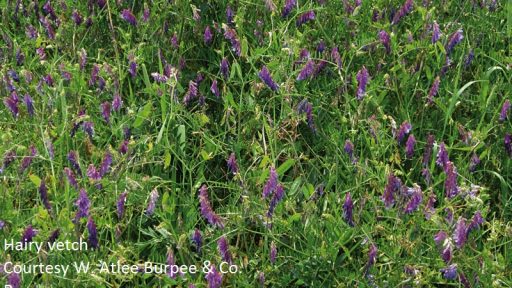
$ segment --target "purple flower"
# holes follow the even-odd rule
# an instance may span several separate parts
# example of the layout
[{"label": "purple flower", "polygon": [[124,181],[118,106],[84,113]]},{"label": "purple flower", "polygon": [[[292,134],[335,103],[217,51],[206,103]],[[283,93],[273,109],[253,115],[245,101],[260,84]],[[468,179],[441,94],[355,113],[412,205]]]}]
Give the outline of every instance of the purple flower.
[{"label": "purple flower", "polygon": [[15,56],[18,67],[19,66],[23,65],[25,59],[25,55],[22,53],[20,48],[18,48]]},{"label": "purple flower", "polygon": [[313,60],[308,60],[304,67],[303,67],[299,73],[298,78],[297,76],[296,80],[299,81],[305,80],[309,78],[314,74],[315,70],[315,64]]},{"label": "purple flower", "polygon": [[53,40],[54,38],[55,40],[55,32],[51,24],[47,18],[48,17],[41,17],[39,20],[42,25],[45,29],[47,33],[48,38]]},{"label": "purple flower", "polygon": [[282,185],[278,184],[272,197],[271,201],[269,205],[269,208],[267,212],[267,216],[270,218],[272,217],[276,206],[281,201],[284,196],[284,188]]},{"label": "purple flower", "polygon": [[422,201],[423,197],[423,194],[421,189],[418,185],[414,184],[414,188],[412,188],[413,192],[412,196],[406,205],[405,210],[404,208],[404,213],[409,214],[417,210]]},{"label": "purple flower", "polygon": [[210,90],[218,99],[220,96],[220,92],[218,88],[217,81],[215,78],[212,82],[212,84],[210,88]]},{"label": "purple flower", "polygon": [[55,156],[55,153],[54,146],[51,140],[49,139],[48,138],[45,142],[45,145],[47,149],[50,159],[53,160]]},{"label": "purple flower", "polygon": [[75,9],[72,13],[71,19],[74,21],[77,26],[81,25],[83,21],[83,19],[80,13]]},{"label": "purple flower", "polygon": [[455,46],[462,41],[463,37],[463,31],[464,30],[460,29],[450,35],[448,42],[445,48],[446,51],[446,55],[449,55],[452,51]]},{"label": "purple flower", "polygon": [[29,24],[26,28],[25,32],[27,37],[32,40],[37,38],[38,37],[38,33],[34,26],[30,25]]},{"label": "purple flower", "polygon": [[456,277],[457,279],[457,264],[453,264],[445,268],[441,269],[441,273],[443,273],[443,277],[448,280],[455,280]]},{"label": "purple flower", "polygon": [[384,30],[381,30],[378,34],[381,44],[382,43],[386,50],[386,53],[389,54],[391,53],[390,39],[390,35]]},{"label": "purple flower", "polygon": [[367,266],[368,268],[372,266],[376,263],[377,255],[378,250],[376,245],[373,243],[372,243],[369,249],[368,256],[368,261]]},{"label": "purple flower", "polygon": [[235,155],[235,153],[231,153],[227,161],[228,170],[235,175],[236,174],[238,173],[238,167]]},{"label": "purple flower", "polygon": [[224,227],[224,224],[221,217],[214,212],[209,200],[208,195],[207,189],[206,185],[203,184],[199,190],[199,198],[201,214],[211,225],[216,226],[221,229],[225,228]]},{"label": "purple flower", "polygon": [[395,198],[394,193],[398,191],[401,188],[402,184],[401,180],[397,177],[396,178],[392,172],[388,176],[387,183],[383,194],[381,198],[383,201],[385,205],[385,207],[389,209],[395,202]]},{"label": "purple flower", "polygon": [[13,91],[9,97],[4,98],[3,102],[6,107],[10,110],[12,114],[15,119],[18,117],[19,113],[18,102],[19,104],[19,99],[15,91]]},{"label": "purple flower", "polygon": [[331,57],[332,59],[337,65],[338,70],[341,70],[342,66],[342,62],[341,57],[339,53],[338,47],[333,47],[331,51]]},{"label": "purple flower", "polygon": [[123,101],[119,93],[117,92],[115,92],[113,97],[112,104],[111,106],[113,111],[119,112],[122,106]]},{"label": "purple flower", "polygon": [[69,184],[77,190],[78,190],[78,184],[76,180],[75,176],[72,170],[67,167],[64,168],[64,173],[65,173],[68,180]]},{"label": "purple flower", "polygon": [[77,153],[74,151],[72,150],[68,153],[67,158],[70,163],[72,168],[77,174],[81,175],[82,173],[78,159]]},{"label": "purple flower", "polygon": [[277,249],[276,245],[274,241],[272,241],[270,247],[270,257],[269,257],[271,264],[274,264],[276,260],[277,253]]},{"label": "purple flower", "polygon": [[88,242],[89,246],[93,249],[97,249],[99,247],[98,240],[96,224],[94,222],[92,217],[90,215],[88,218],[87,225],[87,229],[89,234],[88,238]]},{"label": "purple flower", "polygon": [[361,70],[359,70],[356,76],[356,77],[358,84],[357,92],[356,97],[358,100],[362,100],[364,96],[366,93],[366,88],[368,81],[369,75],[367,70],[365,66],[363,66]]},{"label": "purple flower", "polygon": [[466,219],[461,217],[460,217],[457,222],[454,230],[452,238],[453,238],[455,245],[460,250],[465,243],[467,239],[467,230]]},{"label": "purple flower", "polygon": [[172,35],[170,42],[171,40],[171,45],[172,45],[174,49],[178,49],[179,48],[179,44],[177,36],[177,34],[178,33],[174,32],[173,37]]},{"label": "purple flower", "polygon": [[407,134],[409,134],[412,129],[412,125],[407,121],[404,121],[401,125],[397,134],[396,136],[398,144],[402,143],[403,140]]},{"label": "purple flower", "polygon": [[457,184],[457,170],[453,163],[449,160],[446,164],[445,169],[446,176],[445,185],[445,191],[446,195],[448,198],[452,198],[456,196],[459,192],[459,188]]},{"label": "purple flower", "polygon": [[128,194],[127,191],[123,191],[125,192],[121,193],[116,204],[117,208],[117,215],[119,220],[121,220],[123,217],[125,210],[125,206],[127,195]]},{"label": "purple flower", "polygon": [[275,83],[270,74],[270,73],[265,65],[264,65],[258,74],[259,77],[271,90],[276,91],[278,90],[279,86]]},{"label": "purple flower", "polygon": [[137,21],[135,17],[132,12],[128,9],[123,9],[121,13],[121,17],[126,21],[133,26],[135,26],[137,25]]},{"label": "purple flower", "polygon": [[168,81],[170,79],[165,75],[163,75],[156,72],[152,72],[154,73],[151,73],[151,75],[156,82],[159,83],[163,83]]},{"label": "purple flower", "polygon": [[350,159],[352,160],[353,158],[353,154],[354,146],[352,142],[348,139],[345,142],[344,149],[345,153],[347,153],[348,154]]},{"label": "purple flower", "polygon": [[230,41],[232,50],[236,53],[234,54],[239,57],[241,54],[241,45],[236,32],[234,29],[228,27],[225,32],[224,35],[225,39],[229,40]]},{"label": "purple flower", "polygon": [[326,47],[325,42],[322,40],[321,39],[317,46],[316,51],[320,54],[322,54],[324,51]]},{"label": "purple flower", "polygon": [[439,145],[439,150],[437,155],[436,164],[441,167],[443,168],[445,167],[447,162],[449,162],[448,153],[445,146],[444,142],[441,142]]},{"label": "purple flower", "polygon": [[227,23],[229,25],[233,25],[234,13],[231,7],[228,5],[226,9],[226,13]]},{"label": "purple flower", "polygon": [[131,60],[130,62],[129,60],[129,66],[128,71],[132,78],[135,78],[137,74],[137,63],[135,61]]},{"label": "purple flower", "polygon": [[232,262],[232,258],[231,254],[229,250],[229,246],[227,240],[225,236],[221,236],[219,240],[217,242],[219,252],[223,260],[224,261],[231,264]]},{"label": "purple flower", "polygon": [[296,5],[296,0],[286,0],[281,14],[283,18],[287,17],[294,8]]},{"label": "purple flower", "polygon": [[76,202],[75,203],[76,208],[77,206],[77,210],[74,221],[76,224],[82,218],[86,218],[89,216],[90,202],[86,190],[82,188],[81,190],[80,188],[79,196]]},{"label": "purple flower", "polygon": [[148,22],[150,17],[150,10],[149,8],[145,8],[143,12],[143,16],[142,18],[144,22]]},{"label": "purple flower", "polygon": [[13,150],[7,151],[4,155],[2,166],[0,168],[0,174],[2,174],[5,169],[14,161],[16,157],[16,152]]},{"label": "purple flower", "polygon": [[508,133],[506,133],[504,137],[504,142],[505,150],[511,158],[512,156],[512,134]]},{"label": "purple flower", "polygon": [[270,167],[269,177],[263,189],[262,197],[265,198],[267,198],[270,194],[274,192],[277,187],[278,183],[278,175],[274,167]]},{"label": "purple flower", "polygon": [[410,159],[413,157],[414,151],[414,147],[416,143],[416,142],[415,138],[413,134],[410,134],[406,142],[406,157]]},{"label": "purple flower", "polygon": [[32,160],[37,154],[37,150],[34,145],[32,145],[29,147],[30,153],[30,155],[24,157],[22,160],[20,167],[19,173],[21,174],[29,167],[32,162]]},{"label": "purple flower", "polygon": [[481,161],[477,154],[475,153],[473,153],[472,158],[471,156],[469,167],[469,171],[473,173],[474,171],[475,173],[476,168],[480,163]]},{"label": "purple flower", "polygon": [[103,102],[100,106],[103,119],[108,123],[106,124],[110,124],[111,103],[107,101],[105,102]]},{"label": "purple flower", "polygon": [[205,277],[208,283],[208,288],[220,288],[222,283],[223,276],[220,272],[219,273],[215,267],[216,266],[212,264],[210,267],[211,268],[207,270],[208,272]]},{"label": "purple flower", "polygon": [[84,48],[82,48],[80,54],[79,59],[79,63],[80,71],[83,71],[87,62],[87,54]]},{"label": "purple flower", "polygon": [[436,43],[439,39],[441,35],[440,29],[438,24],[435,20],[432,25],[432,36],[431,41],[432,43]]},{"label": "purple flower", "polygon": [[451,242],[445,242],[445,244],[442,248],[441,254],[441,258],[448,264],[451,261],[453,252],[452,246]]},{"label": "purple flower", "polygon": [[112,163],[112,156],[108,150],[105,154],[103,159],[101,165],[100,169],[99,174],[101,178],[105,176],[109,171]]},{"label": "purple flower", "polygon": [[439,88],[440,81],[440,77],[438,76],[437,76],[434,81],[432,85],[428,94],[428,103],[431,104],[433,103],[433,98],[437,95]]},{"label": "purple flower", "polygon": [[21,241],[24,245],[25,244],[32,242],[33,238],[38,234],[38,231],[34,229],[33,229],[32,225],[28,225],[30,226],[27,226],[22,235]]},{"label": "purple flower", "polygon": [[197,83],[191,80],[192,81],[189,81],[188,89],[184,96],[183,101],[184,105],[187,105],[194,99],[198,96],[198,92]]},{"label": "purple flower", "polygon": [[351,197],[350,192],[347,192],[343,206],[343,217],[345,221],[348,225],[353,227],[354,226],[353,217],[353,202]]},{"label": "purple flower", "polygon": [[102,176],[101,177],[100,173],[93,164],[91,164],[88,166],[87,173],[88,178],[94,181],[98,181],[101,180]]},{"label": "purple flower", "polygon": [[225,79],[229,78],[229,61],[225,57],[221,60],[220,67],[220,71],[223,76]]},{"label": "purple flower", "polygon": [[428,220],[430,220],[431,216],[435,213],[435,208],[434,206],[436,202],[436,199],[435,194],[431,194],[429,197],[425,206],[424,215],[425,213],[425,218]]},{"label": "purple flower", "polygon": [[447,233],[444,231],[440,231],[434,236],[434,240],[437,246],[438,245],[443,245],[443,244],[447,238]]},{"label": "purple flower", "polygon": [[202,252],[201,251],[203,241],[202,239],[202,235],[200,231],[196,228],[192,236],[192,241],[196,247],[198,253]]},{"label": "purple flower", "polygon": [[51,206],[48,198],[48,194],[47,187],[46,187],[44,179],[42,179],[39,188],[39,192],[41,200],[45,208],[49,211],[51,210]]},{"label": "purple flower", "polygon": [[511,106],[511,103],[509,99],[506,99],[502,106],[499,118],[500,123],[501,122],[506,121],[504,120],[508,118],[508,112]]},{"label": "purple flower", "polygon": [[[172,248],[169,248],[167,254],[167,265],[169,265],[171,267],[175,265],[175,259],[174,252]],[[169,270],[167,273],[167,274],[170,278],[175,279],[178,273],[178,272],[173,271],[173,269],[169,269]]]},{"label": "purple flower", "polygon": [[302,25],[307,22],[311,21],[315,19],[315,14],[313,10],[305,12],[304,13],[300,15],[296,21],[296,26],[298,27]]},{"label": "purple flower", "polygon": [[468,54],[464,61],[464,68],[468,68],[471,64],[473,60],[475,55],[474,56],[474,52],[473,49],[471,49]]},{"label": "purple flower", "polygon": [[305,113],[308,125],[308,127],[313,131],[311,132],[316,133],[316,128],[314,122],[312,110],[313,110],[312,104],[305,99],[304,99],[298,104],[297,109],[298,113]]},{"label": "purple flower", "polygon": [[90,138],[92,138],[94,134],[94,126],[93,122],[88,121],[84,121],[82,126],[83,130],[87,133]]},{"label": "purple flower", "polygon": [[270,11],[272,12],[276,10],[276,6],[273,2],[272,0],[264,0],[266,8]]},{"label": "purple flower", "polygon": [[206,26],[204,33],[204,42],[206,45],[210,45],[213,39],[213,34],[211,30],[210,26]]},{"label": "purple flower", "polygon": [[21,286],[21,279],[19,274],[14,272],[8,275],[7,280],[8,287],[15,288],[20,288]]},{"label": "purple flower", "polygon": [[159,198],[159,195],[157,190],[156,188],[152,190],[150,194],[148,204],[145,213],[149,216],[153,215],[154,211],[156,207],[157,202]]},{"label": "purple flower", "polygon": [[477,211],[474,215],[470,223],[467,228],[467,235],[469,235],[469,234],[472,230],[477,229],[484,223],[484,220],[482,216],[480,211]]},{"label": "purple flower", "polygon": [[406,0],[405,2],[398,12],[396,12],[391,23],[393,25],[397,24],[400,20],[402,18],[411,12],[413,8],[413,0]]}]

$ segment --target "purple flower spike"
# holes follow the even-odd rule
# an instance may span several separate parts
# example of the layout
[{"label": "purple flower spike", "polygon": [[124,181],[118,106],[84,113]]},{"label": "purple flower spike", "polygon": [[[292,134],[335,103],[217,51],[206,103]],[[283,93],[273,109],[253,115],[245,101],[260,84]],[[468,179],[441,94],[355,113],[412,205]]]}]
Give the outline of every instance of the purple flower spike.
[{"label": "purple flower spike", "polygon": [[96,224],[94,222],[91,216],[89,216],[88,219],[87,223],[87,227],[89,235],[88,238],[88,242],[89,246],[93,249],[97,249],[99,247],[98,240]]},{"label": "purple flower spike", "polygon": [[390,35],[384,30],[381,30],[378,34],[381,43],[382,43],[386,50],[386,53],[389,54],[391,53],[390,39]]},{"label": "purple flower spike", "polygon": [[272,217],[275,209],[277,205],[282,199],[284,196],[284,188],[282,185],[278,184],[276,188],[272,198],[270,202],[268,212],[267,210],[267,215],[270,219]]},{"label": "purple flower spike", "polygon": [[156,188],[152,190],[149,197],[148,205],[146,209],[146,215],[150,216],[154,214],[154,211],[156,207],[157,202],[159,198],[159,195],[157,190]]},{"label": "purple flower spike", "polygon": [[88,178],[94,181],[98,181],[101,180],[102,177],[100,173],[93,164],[91,164],[88,166],[87,173]]},{"label": "purple flower spike", "polygon": [[119,112],[122,106],[123,102],[121,97],[119,93],[117,92],[115,92],[113,97],[112,104],[111,106],[113,111]]},{"label": "purple flower spike", "polygon": [[512,158],[512,134],[508,133],[506,133],[504,137],[504,144],[505,150],[509,156],[510,157]]},{"label": "purple flower spike", "polygon": [[363,66],[361,70],[359,70],[356,76],[356,77],[358,84],[357,92],[356,97],[358,100],[362,100],[366,93],[366,88],[368,81],[369,75],[367,70],[365,66]]},{"label": "purple flower spike", "polygon": [[236,175],[238,172],[238,167],[236,159],[235,153],[231,153],[227,161],[228,170],[234,175]]},{"label": "purple flower spike", "polygon": [[19,114],[19,109],[18,107],[19,99],[15,91],[13,91],[10,97],[4,98],[3,102],[6,107],[11,111],[11,113],[16,120]]},{"label": "purple flower spike", "polygon": [[449,160],[446,164],[445,169],[446,176],[445,185],[445,191],[446,195],[448,198],[452,198],[456,196],[459,192],[459,188],[457,184],[457,170],[453,163]]},{"label": "purple flower spike", "polygon": [[111,103],[109,102],[103,102],[100,106],[103,119],[108,123],[106,124],[110,124]]},{"label": "purple flower spike", "polygon": [[229,6],[227,6],[226,11],[226,16],[228,25],[233,25],[234,13],[231,7]]},{"label": "purple flower spike", "polygon": [[407,121],[404,121],[401,125],[398,132],[396,136],[397,140],[398,143],[401,144],[407,134],[409,134],[412,129],[412,125]]},{"label": "purple flower spike", "polygon": [[296,22],[296,26],[298,27],[306,23],[307,22],[314,20],[316,16],[315,15],[314,11],[309,11],[305,12],[299,16]]},{"label": "purple flower spike", "polygon": [[435,209],[434,206],[436,202],[435,194],[433,194],[429,196],[427,203],[425,206],[424,215],[425,213],[425,218],[428,220],[430,220],[432,215],[435,213]]},{"label": "purple flower spike", "polygon": [[333,47],[331,51],[331,57],[332,59],[337,65],[338,70],[341,70],[342,68],[342,62],[341,57],[339,53],[338,47]]},{"label": "purple flower spike", "polygon": [[79,63],[80,71],[83,71],[85,68],[87,61],[87,54],[84,48],[82,48],[80,54],[79,59]]},{"label": "purple flower spike", "polygon": [[458,220],[452,236],[456,247],[460,250],[465,243],[467,239],[467,230],[466,219],[461,217]]},{"label": "purple flower spike", "polygon": [[287,17],[294,8],[295,8],[296,4],[296,0],[286,0],[281,14],[283,18]]},{"label": "purple flower spike", "polygon": [[354,145],[353,144],[348,138],[345,142],[344,149],[345,153],[347,153],[348,154],[350,159],[352,160],[353,158]]},{"label": "purple flower spike", "polygon": [[34,110],[33,101],[29,94],[25,94],[24,98],[23,100],[27,108],[27,111],[30,117],[33,117],[34,115]]},{"label": "purple flower spike", "polygon": [[200,231],[196,228],[192,236],[192,241],[196,247],[198,253],[202,252],[201,251],[203,241],[202,239],[202,235]]},{"label": "purple flower spike", "polygon": [[303,67],[299,73],[298,78],[297,76],[296,80],[299,81],[305,80],[309,78],[314,74],[315,70],[315,64],[313,60],[308,60],[304,67]]},{"label": "purple flower spike", "polygon": [[199,198],[201,214],[211,225],[216,226],[221,229],[225,228],[224,227],[224,224],[221,217],[214,212],[209,200],[207,189],[206,185],[203,184],[199,190]]},{"label": "purple flower spike", "polygon": [[219,252],[223,260],[224,261],[231,264],[232,262],[232,256],[229,250],[229,247],[228,242],[225,236],[221,236],[219,240],[217,242]]},{"label": "purple flower spike", "polygon": [[42,179],[39,188],[39,192],[41,200],[45,208],[49,211],[51,211],[51,206],[48,197],[48,193],[46,185],[44,179]]},{"label": "purple flower spike", "polygon": [[208,288],[220,288],[222,284],[223,276],[215,267],[216,266],[212,264],[208,270],[208,272],[205,277],[208,283]]},{"label": "purple flower spike", "polygon": [[177,34],[175,31],[173,35],[171,38],[171,45],[172,45],[174,49],[178,49],[179,47],[179,43],[178,39]]},{"label": "purple flower spike", "polygon": [[263,198],[267,198],[270,194],[274,192],[277,187],[278,181],[278,175],[274,167],[271,167],[270,170],[269,177],[263,189],[263,193],[262,196]]},{"label": "purple flower spike", "polygon": [[397,24],[401,19],[402,18],[411,12],[413,8],[413,0],[406,0],[405,2],[398,12],[396,12],[391,23],[393,25]]},{"label": "purple flower spike", "polygon": [[220,98],[220,92],[217,84],[217,80],[215,78],[212,82],[212,84],[210,88],[210,91],[218,98]]},{"label": "purple flower spike", "polygon": [[436,245],[441,246],[439,245],[444,245],[444,243],[448,236],[446,232],[444,231],[440,231],[434,236],[434,240],[436,244]]},{"label": "purple flower spike", "polygon": [[213,34],[211,30],[210,26],[206,26],[204,33],[204,42],[206,45],[210,45],[212,42],[213,38]]},{"label": "purple flower spike", "polygon": [[[175,265],[176,265],[175,259],[174,252],[172,248],[169,248],[167,254],[167,265],[169,265],[171,267]],[[176,279],[178,272],[173,271],[173,269],[169,269],[169,270],[167,273],[168,276],[173,279]]]},{"label": "purple flower spike", "polygon": [[20,288],[21,286],[21,278],[19,274],[14,272],[8,275],[7,280],[8,287],[15,288]]},{"label": "purple flower spike", "polygon": [[378,250],[376,245],[373,243],[372,243],[369,249],[368,256],[368,261],[367,266],[368,268],[374,265],[376,262]]},{"label": "purple flower spike", "polygon": [[415,138],[413,134],[410,134],[406,142],[406,157],[410,159],[413,157],[414,151],[414,147],[416,143],[416,142]]},{"label": "purple flower spike", "polygon": [[74,21],[77,26],[81,25],[83,22],[83,18],[79,12],[75,9],[72,13],[71,19]]},{"label": "purple flower spike", "polygon": [[193,99],[194,99],[198,96],[198,92],[197,83],[193,81],[189,81],[188,89],[183,99],[183,102],[186,107]]},{"label": "purple flower spike", "polygon": [[477,211],[474,215],[470,223],[467,228],[467,236],[473,230],[480,228],[480,227],[484,222],[484,220],[482,216],[480,211]]},{"label": "purple flower spike", "polygon": [[408,203],[407,202],[406,207],[404,210],[404,214],[409,214],[417,210],[422,201],[423,197],[423,194],[421,189],[418,185],[414,184],[414,188],[411,189],[414,191],[412,196]]},{"label": "purple flower spike", "polygon": [[451,242],[447,242],[443,248],[442,249],[441,254],[441,258],[448,264],[451,260],[453,255],[452,246]]},{"label": "purple flower spike", "polygon": [[78,155],[77,154],[75,151],[70,151],[67,156],[67,158],[70,163],[72,168],[77,174],[81,175],[82,173],[78,159]]},{"label": "purple flower spike", "polygon": [[123,9],[121,13],[121,17],[126,21],[133,26],[135,26],[137,25],[137,21],[135,16],[133,14],[129,9]]},{"label": "purple flower spike", "polygon": [[13,150],[7,151],[4,155],[2,166],[0,168],[0,174],[2,174],[5,169],[14,161],[16,157],[16,152]]},{"label": "purple flower spike", "polygon": [[117,208],[117,212],[118,220],[121,220],[123,217],[125,211],[125,207],[127,195],[128,194],[127,191],[123,191],[125,192],[121,193],[116,204]]},{"label": "purple flower spike", "polygon": [[99,170],[100,177],[104,177],[110,170],[112,162],[112,156],[108,150],[105,154],[101,164],[100,172]]},{"label": "purple flower spike", "polygon": [[37,150],[34,145],[31,145],[29,149],[30,151],[30,155],[25,156],[22,160],[19,171],[20,175],[21,174],[29,167],[32,162],[33,158],[37,155]]},{"label": "purple flower spike", "polygon": [[446,55],[449,55],[452,51],[455,46],[462,41],[463,37],[463,29],[459,29],[450,36],[447,44],[445,48],[446,52]]},{"label": "purple flower spike", "polygon": [[277,254],[277,249],[276,245],[274,241],[272,241],[270,247],[270,253],[269,257],[271,264],[274,264],[276,260]]},{"label": "purple flower spike", "polygon": [[508,112],[511,106],[511,103],[509,99],[506,99],[502,106],[499,118],[500,123],[501,122],[505,121],[508,117]]},{"label": "purple flower spike", "polygon": [[168,81],[170,79],[165,75],[163,75],[159,73],[155,72],[151,73],[151,75],[156,82],[159,83],[163,83]]},{"label": "purple flower spike", "polygon": [[86,192],[84,188],[80,189],[79,196],[76,202],[75,203],[76,208],[77,206],[77,210],[74,221],[76,224],[82,218],[86,218],[89,216],[90,202],[90,201]]},{"label": "purple flower spike", "polygon": [[226,57],[221,60],[220,67],[220,71],[224,78],[227,79],[229,78],[229,62]]},{"label": "purple flower spike", "polygon": [[440,29],[438,24],[435,20],[432,25],[432,36],[431,41],[432,43],[436,43],[439,39],[441,35]]},{"label": "purple flower spike", "polygon": [[383,194],[381,198],[382,199],[384,203],[386,208],[389,209],[395,202],[395,198],[394,193],[400,190],[402,184],[401,180],[392,173],[390,173],[388,177],[386,186]]},{"label": "purple flower spike", "polygon": [[235,30],[231,28],[226,28],[226,30],[224,34],[225,39],[229,40],[231,44],[232,47],[231,47],[236,56],[238,56],[238,58],[241,54],[241,45],[239,39]]},{"label": "purple flower spike", "polygon": [[33,228],[32,225],[28,225],[30,226],[27,226],[22,235],[21,243],[26,244],[32,242],[34,237],[38,234],[38,231]]},{"label": "purple flower spike", "polygon": [[348,225],[353,227],[354,226],[353,215],[353,202],[351,197],[350,192],[347,192],[343,206],[343,217],[345,221]]},{"label": "purple flower spike", "polygon": [[92,139],[94,135],[94,126],[93,122],[89,121],[85,121],[82,126],[83,130],[87,133],[90,138]]},{"label": "purple flower spike", "polygon": [[68,180],[69,184],[77,190],[79,189],[78,184],[76,180],[75,176],[72,170],[67,167],[65,169],[64,167],[64,172]]},{"label": "purple flower spike", "polygon": [[137,74],[137,63],[135,61],[131,61],[130,60],[129,65],[128,71],[132,78],[135,78]]},{"label": "purple flower spike", "polygon": [[448,153],[445,146],[444,142],[441,142],[439,145],[439,150],[437,155],[436,164],[441,167],[443,168],[445,167],[447,162],[449,162]]},{"label": "purple flower spike", "polygon": [[464,68],[468,68],[471,64],[474,58],[475,54],[474,55],[474,51],[475,50],[471,49],[468,54],[464,61]]},{"label": "purple flower spike", "polygon": [[437,76],[434,81],[430,90],[428,94],[428,104],[432,104],[433,102],[433,98],[437,95],[439,88],[440,81],[440,77],[438,76]]},{"label": "purple flower spike", "polygon": [[264,65],[258,74],[259,77],[271,90],[276,91],[277,91],[279,87],[278,86],[274,81],[271,76],[266,66],[265,67]]},{"label": "purple flower spike", "polygon": [[470,160],[469,170],[471,173],[475,172],[476,168],[480,163],[481,161],[477,154],[475,153],[474,152]]}]

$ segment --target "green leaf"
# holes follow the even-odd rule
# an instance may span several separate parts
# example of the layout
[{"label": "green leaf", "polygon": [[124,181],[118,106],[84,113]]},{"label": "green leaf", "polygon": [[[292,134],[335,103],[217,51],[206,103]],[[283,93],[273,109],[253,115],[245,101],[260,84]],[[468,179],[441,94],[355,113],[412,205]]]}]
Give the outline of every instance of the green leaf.
[{"label": "green leaf", "polygon": [[293,159],[289,159],[287,160],[277,168],[277,172],[280,177],[286,173],[295,163],[295,160]]},{"label": "green leaf", "polygon": [[150,100],[143,108],[143,109],[139,111],[133,124],[133,127],[136,128],[140,127],[146,119],[150,116],[152,107],[152,103]]},{"label": "green leaf", "polygon": [[32,183],[34,183],[38,188],[41,184],[41,179],[36,175],[32,174],[28,176]]}]

